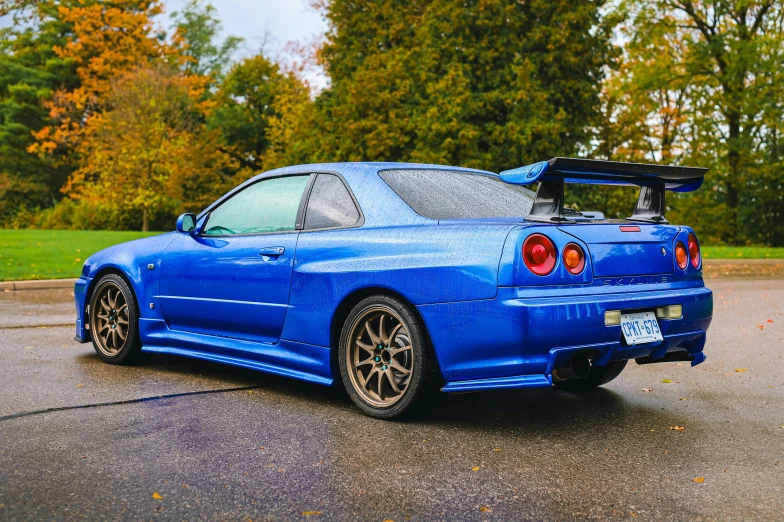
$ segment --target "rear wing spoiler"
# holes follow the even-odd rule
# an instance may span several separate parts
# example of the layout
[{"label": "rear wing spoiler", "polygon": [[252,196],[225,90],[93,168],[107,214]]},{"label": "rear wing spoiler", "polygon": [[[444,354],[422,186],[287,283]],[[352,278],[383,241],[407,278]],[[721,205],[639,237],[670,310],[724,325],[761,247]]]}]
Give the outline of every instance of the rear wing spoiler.
[{"label": "rear wing spoiler", "polygon": [[707,169],[701,168],[619,162],[559,157],[518,168],[501,172],[499,177],[505,182],[513,184],[528,185],[539,182],[540,184],[532,210],[526,219],[534,221],[557,222],[570,221],[564,215],[564,183],[640,186],[640,193],[635,211],[629,220],[659,223],[668,223],[664,217],[664,198],[665,190],[680,192],[694,191],[702,185]]}]

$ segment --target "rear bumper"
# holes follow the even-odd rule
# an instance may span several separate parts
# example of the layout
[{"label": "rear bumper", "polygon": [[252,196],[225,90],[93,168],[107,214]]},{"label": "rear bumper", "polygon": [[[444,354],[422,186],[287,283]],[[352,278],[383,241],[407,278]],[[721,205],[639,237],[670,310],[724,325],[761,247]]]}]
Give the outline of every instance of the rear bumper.
[{"label": "rear bumper", "polygon": [[[692,281],[692,286],[661,290],[615,292],[605,289],[605,293],[590,293],[590,288],[551,297],[533,297],[528,288],[500,287],[496,299],[490,300],[418,306],[430,333],[444,378],[447,382],[444,391],[469,391],[475,389],[545,386],[550,384],[553,369],[563,366],[577,353],[589,352],[594,365],[602,365],[615,360],[624,360],[642,357],[661,358],[668,352],[683,351],[695,356],[694,364],[701,362],[707,331],[711,321],[713,307],[712,292],[703,286],[702,281]],[[641,311],[673,304],[682,304],[683,318],[676,320],[658,320],[664,341],[629,347],[623,342],[620,326],[604,326],[604,312],[608,310]],[[538,288],[537,293],[541,296],[547,289]]]}]

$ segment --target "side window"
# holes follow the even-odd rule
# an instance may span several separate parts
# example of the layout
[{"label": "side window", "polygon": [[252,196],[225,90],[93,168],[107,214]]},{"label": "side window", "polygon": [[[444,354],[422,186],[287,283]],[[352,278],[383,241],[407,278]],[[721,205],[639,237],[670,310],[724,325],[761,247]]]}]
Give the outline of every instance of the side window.
[{"label": "side window", "polygon": [[224,202],[210,213],[203,235],[222,235],[264,233],[295,230],[297,213],[309,175],[276,178],[260,181],[247,187]]},{"label": "side window", "polygon": [[348,190],[343,183],[337,176],[319,173],[313,186],[305,215],[304,229],[317,229],[343,227],[355,225],[360,220],[360,215]]}]

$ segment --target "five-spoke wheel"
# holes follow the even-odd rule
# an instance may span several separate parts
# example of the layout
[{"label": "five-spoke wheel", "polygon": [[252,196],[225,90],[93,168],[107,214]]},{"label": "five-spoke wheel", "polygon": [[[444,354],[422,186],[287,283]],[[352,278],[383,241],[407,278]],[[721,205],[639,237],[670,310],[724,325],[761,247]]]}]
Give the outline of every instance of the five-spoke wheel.
[{"label": "five-spoke wheel", "polygon": [[353,401],[369,414],[381,418],[392,418],[410,409],[426,392],[425,388],[434,381],[429,345],[419,320],[414,311],[406,304],[391,297],[379,296],[365,299],[354,308],[345,323],[339,349],[341,373],[346,388]]}]

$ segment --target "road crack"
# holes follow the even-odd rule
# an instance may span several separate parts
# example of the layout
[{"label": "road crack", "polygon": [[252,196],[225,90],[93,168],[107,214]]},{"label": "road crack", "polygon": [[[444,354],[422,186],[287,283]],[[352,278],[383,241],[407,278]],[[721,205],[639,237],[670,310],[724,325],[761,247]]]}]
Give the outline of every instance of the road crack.
[{"label": "road crack", "polygon": [[69,406],[55,407],[38,410],[20,412],[3,416],[0,416],[0,421],[9,420],[24,417],[48,413],[63,411],[121,405],[154,401],[172,398],[221,393],[242,391],[262,388],[268,385],[257,385],[229,388],[197,391],[168,394],[139,398],[108,402]]}]

